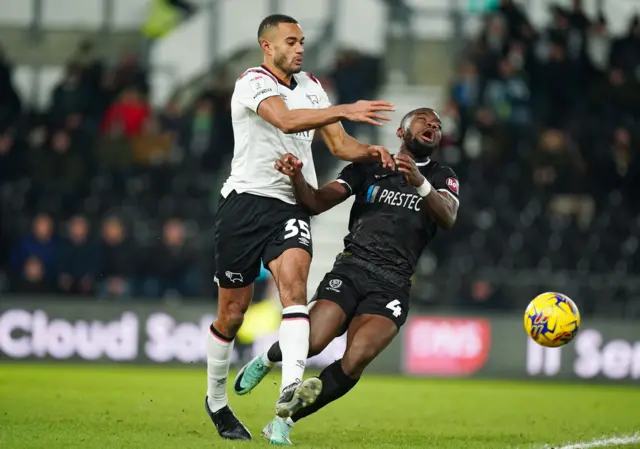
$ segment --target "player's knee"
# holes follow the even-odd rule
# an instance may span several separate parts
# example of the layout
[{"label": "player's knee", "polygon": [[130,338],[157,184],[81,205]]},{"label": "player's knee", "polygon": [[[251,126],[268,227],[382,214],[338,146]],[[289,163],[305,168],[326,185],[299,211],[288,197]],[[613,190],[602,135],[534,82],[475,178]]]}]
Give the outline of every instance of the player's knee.
[{"label": "player's knee", "polygon": [[226,308],[226,314],[227,320],[235,324],[241,324],[248,307],[247,305],[240,302],[231,302]]},{"label": "player's knee", "polygon": [[307,305],[307,288],[306,283],[302,280],[296,280],[280,286],[280,294],[282,305],[286,307],[294,305]]},{"label": "player's knee", "polygon": [[376,349],[368,346],[351,347],[344,355],[342,363],[342,367],[346,375],[353,378],[356,378],[361,376],[365,369],[375,357],[377,353]]},{"label": "player's knee", "polygon": [[217,316],[217,321],[223,329],[218,329],[227,336],[234,337],[238,331],[243,322],[244,316],[247,310],[247,306],[240,302],[230,302],[224,307],[220,308],[218,318]]}]

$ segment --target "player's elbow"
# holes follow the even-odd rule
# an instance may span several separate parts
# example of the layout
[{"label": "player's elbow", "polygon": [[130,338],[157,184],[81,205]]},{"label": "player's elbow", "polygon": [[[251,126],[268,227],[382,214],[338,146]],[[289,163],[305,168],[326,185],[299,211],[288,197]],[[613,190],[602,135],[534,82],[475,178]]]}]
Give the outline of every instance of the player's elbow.
[{"label": "player's elbow", "polygon": [[284,123],[277,127],[285,134],[294,134],[296,131],[294,127],[289,124]]},{"label": "player's elbow", "polygon": [[448,230],[452,229],[456,221],[457,216],[453,215],[447,215],[440,220],[439,227],[443,229],[444,230]]},{"label": "player's elbow", "polygon": [[348,161],[352,161],[354,155],[350,154],[348,150],[343,143],[333,142],[329,142],[327,146],[333,156],[341,160]]},{"label": "player's elbow", "polygon": [[455,222],[453,221],[444,221],[439,224],[439,227],[444,230],[448,230],[452,229]]},{"label": "player's elbow", "polygon": [[299,203],[306,213],[311,216],[315,216],[320,214],[323,212],[317,204],[305,204]]},{"label": "player's elbow", "polygon": [[344,153],[341,148],[335,145],[328,145],[328,147],[330,151],[333,156],[338,158],[341,159],[344,154]]}]

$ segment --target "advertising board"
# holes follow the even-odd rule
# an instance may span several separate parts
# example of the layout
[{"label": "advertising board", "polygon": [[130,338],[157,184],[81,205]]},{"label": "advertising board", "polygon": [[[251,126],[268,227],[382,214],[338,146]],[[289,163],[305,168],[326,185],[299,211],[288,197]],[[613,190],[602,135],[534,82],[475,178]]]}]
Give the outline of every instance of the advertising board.
[{"label": "advertising board", "polygon": [[[408,320],[398,336],[367,370],[372,373],[403,374],[414,376],[546,379],[640,383],[640,326],[630,321],[585,320],[576,340],[564,347],[553,349],[540,347],[525,335],[520,315],[463,316],[414,314]],[[214,304],[196,303],[177,305],[137,303],[77,302],[61,300],[37,301],[17,301],[0,299],[0,362],[25,361],[145,364],[205,364],[205,334],[214,317]],[[250,345],[236,344],[232,360],[234,364],[265,351],[279,337],[276,332],[259,335]],[[346,344],[345,335],[335,340],[319,355],[309,360],[308,366],[318,369],[342,357]]]}]

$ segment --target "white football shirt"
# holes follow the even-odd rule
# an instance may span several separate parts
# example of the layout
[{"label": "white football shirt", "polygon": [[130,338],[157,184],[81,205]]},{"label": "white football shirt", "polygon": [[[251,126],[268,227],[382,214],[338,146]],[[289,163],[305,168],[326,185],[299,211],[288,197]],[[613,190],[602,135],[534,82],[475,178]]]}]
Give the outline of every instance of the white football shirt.
[{"label": "white football shirt", "polygon": [[294,154],[304,164],[302,172],[307,182],[317,188],[317,179],[311,149],[314,134],[313,130],[292,134],[286,134],[259,116],[257,110],[260,103],[267,98],[278,95],[283,99],[289,109],[315,109],[326,108],[331,105],[327,95],[316,78],[305,72],[294,74],[290,85],[286,85],[267,69],[261,66],[248,69],[236,82],[231,101],[231,110],[235,144],[230,176],[223,185],[221,193],[225,197],[234,190],[239,193],[246,193],[278,199],[291,204],[297,203],[289,177],[278,172],[274,167],[275,162],[286,153]]}]

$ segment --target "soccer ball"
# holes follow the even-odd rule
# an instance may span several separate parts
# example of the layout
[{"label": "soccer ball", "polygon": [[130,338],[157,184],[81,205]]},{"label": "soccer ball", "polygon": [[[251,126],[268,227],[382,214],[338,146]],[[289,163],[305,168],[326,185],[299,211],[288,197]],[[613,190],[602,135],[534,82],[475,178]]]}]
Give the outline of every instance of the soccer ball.
[{"label": "soccer ball", "polygon": [[530,302],[524,314],[524,326],[527,333],[534,341],[543,346],[548,347],[560,347],[572,341],[578,333],[581,321],[579,310],[573,301],[565,295],[553,292],[547,292],[539,295]]}]

